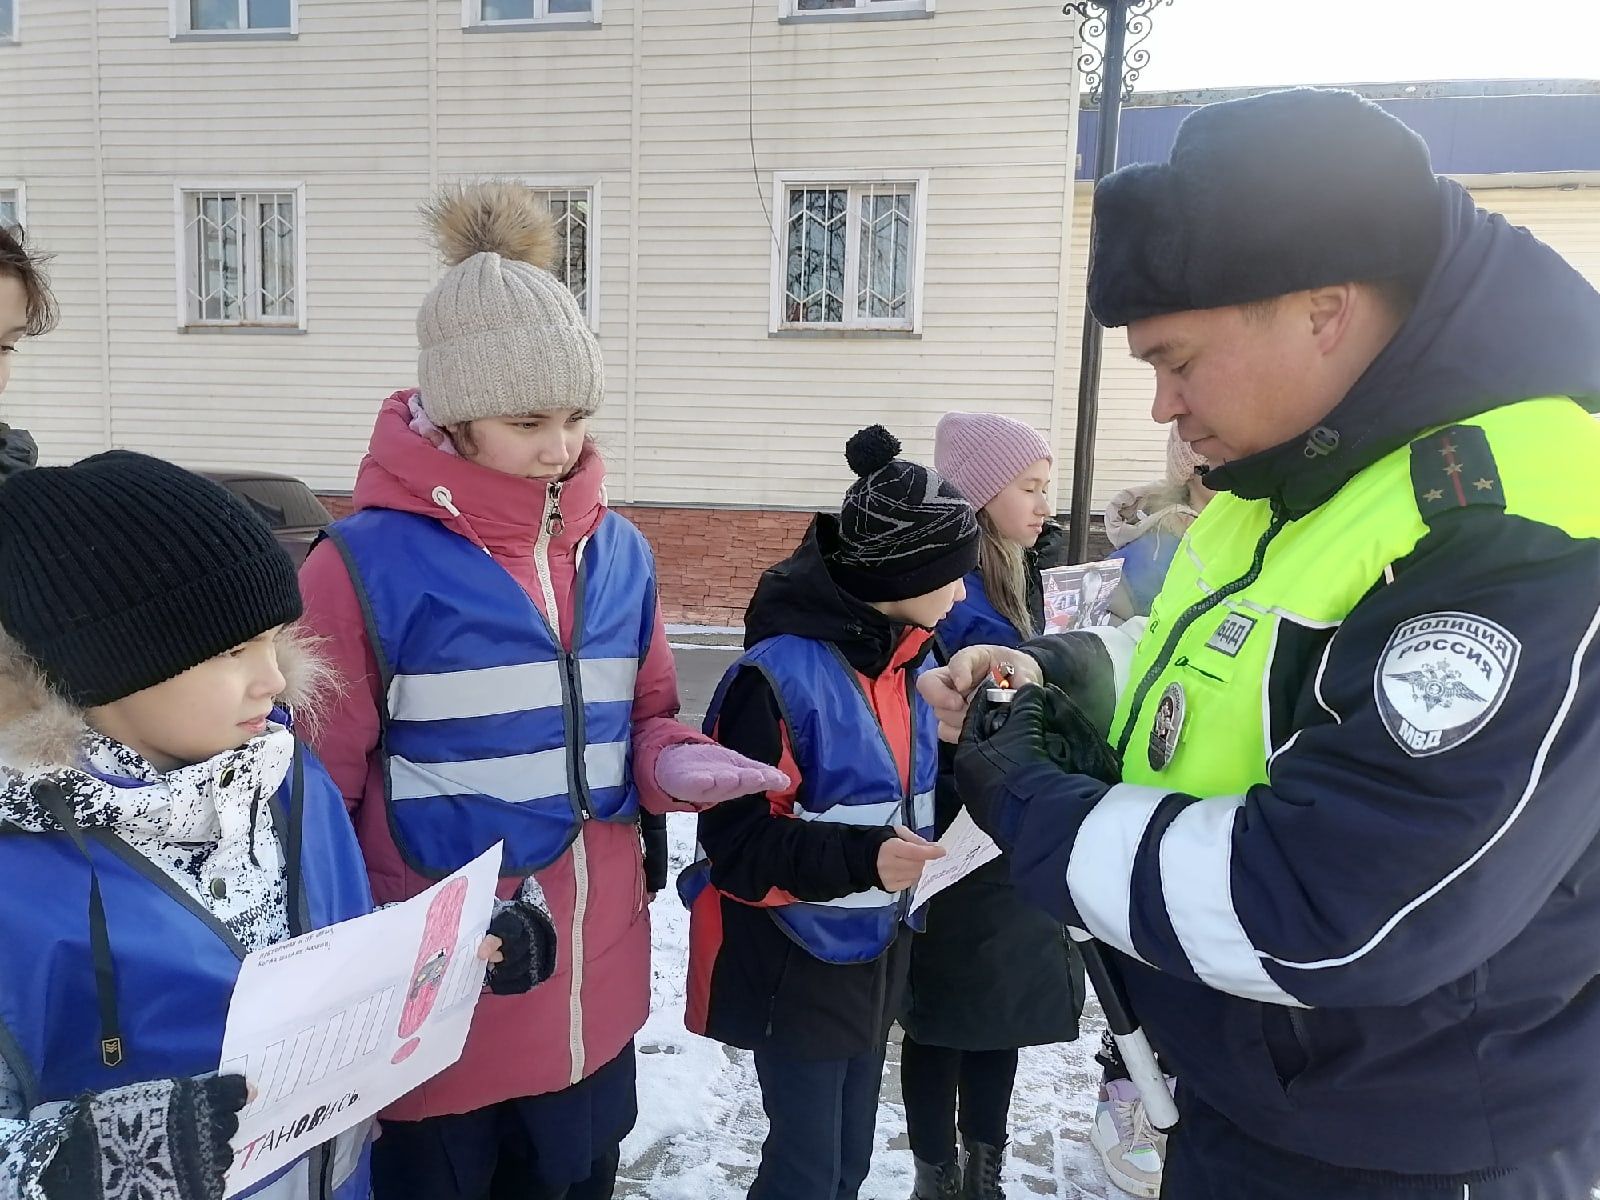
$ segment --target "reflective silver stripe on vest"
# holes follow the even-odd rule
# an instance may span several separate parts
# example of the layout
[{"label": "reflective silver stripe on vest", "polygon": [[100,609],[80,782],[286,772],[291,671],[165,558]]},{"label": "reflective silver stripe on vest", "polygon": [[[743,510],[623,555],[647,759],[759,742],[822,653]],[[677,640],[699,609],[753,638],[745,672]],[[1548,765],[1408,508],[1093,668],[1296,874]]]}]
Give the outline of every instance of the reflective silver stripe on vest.
[{"label": "reflective silver stripe on vest", "polygon": [[[900,823],[902,819],[902,801],[889,801],[883,803],[862,805],[838,804],[822,812],[813,812],[803,809],[795,809],[795,816],[806,822],[841,824],[866,828],[879,828]],[[911,805],[911,826],[916,829],[931,828],[934,823],[934,792],[928,791],[914,796]]]},{"label": "reflective silver stripe on vest", "polygon": [[[568,793],[567,748],[560,747],[531,754],[456,762],[420,763],[398,756],[390,758],[391,795],[395,801],[477,793],[517,804]],[[591,788],[621,787],[625,780],[629,745],[628,741],[587,745],[584,750],[586,781]]]},{"label": "reflective silver stripe on vest", "polygon": [[[428,674],[398,674],[392,679],[388,694],[389,714],[395,720],[418,722],[476,718],[556,707],[562,703],[561,665],[553,661]],[[627,702],[633,699],[639,663],[633,658],[579,659],[579,671],[584,700],[589,703]]]},{"label": "reflective silver stripe on vest", "polygon": [[892,905],[896,902],[898,893],[892,894],[880,889],[869,889],[824,902],[807,903],[807,907],[849,909],[853,910],[882,908]]}]

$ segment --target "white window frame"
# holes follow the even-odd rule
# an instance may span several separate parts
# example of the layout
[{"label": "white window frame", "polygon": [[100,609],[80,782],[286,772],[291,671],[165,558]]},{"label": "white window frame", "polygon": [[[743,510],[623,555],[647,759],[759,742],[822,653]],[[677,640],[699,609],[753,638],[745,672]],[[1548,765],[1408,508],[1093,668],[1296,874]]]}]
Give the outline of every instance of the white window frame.
[{"label": "white window frame", "polygon": [[0,28],[0,46],[8,46],[20,44],[20,19],[23,0],[12,0],[10,29]]},{"label": "white window frame", "polygon": [[483,33],[534,30],[567,29],[591,29],[601,27],[602,0],[591,0],[590,14],[548,13],[549,0],[533,0],[537,7],[543,10],[544,15],[506,20],[486,20],[482,18],[483,0],[462,0],[462,27],[465,31]]},{"label": "white window frame", "polygon": [[534,176],[517,176],[517,181],[540,193],[556,191],[586,191],[590,194],[585,267],[588,286],[588,310],[586,317],[590,329],[598,335],[600,328],[600,290],[599,273],[601,226],[600,216],[601,202],[601,181],[597,178]]},{"label": "white window frame", "polygon": [[20,180],[0,179],[0,192],[14,192],[16,197],[16,224],[26,230],[27,226],[26,203],[26,184]]},{"label": "white window frame", "polygon": [[171,40],[284,40],[298,37],[300,0],[289,0],[289,23],[288,27],[252,28],[245,25],[248,18],[248,0],[237,0],[240,7],[241,27],[237,29],[192,28],[190,0],[169,0],[169,23]]},{"label": "white window frame", "polygon": [[[307,207],[304,182],[298,181],[253,179],[219,180],[179,180],[174,186],[177,327],[183,331],[251,333],[297,333],[307,331],[308,293],[306,237]],[[189,286],[192,272],[197,269],[188,233],[188,200],[194,194],[208,192],[239,193],[292,193],[295,198],[296,312],[294,321],[246,322],[226,322],[195,320],[191,315],[189,305]]]},{"label": "white window frame", "polygon": [[[926,215],[930,173],[926,169],[901,171],[826,169],[806,172],[786,171],[773,174],[772,211],[775,233],[771,240],[771,302],[768,332],[772,334],[801,333],[814,336],[836,336],[860,333],[918,336],[922,333],[927,227]],[[783,316],[787,285],[788,191],[795,187],[850,187],[852,195],[847,207],[848,221],[858,231],[848,242],[845,269],[845,321],[832,324],[786,321]],[[855,315],[860,238],[855,186],[865,184],[909,185],[914,189],[912,274],[909,290],[911,306],[910,322],[860,318]]]},{"label": "white window frame", "polygon": [[899,19],[930,17],[934,15],[936,0],[856,0],[854,9],[802,10],[799,5],[801,0],[777,0],[779,22],[843,21]]}]

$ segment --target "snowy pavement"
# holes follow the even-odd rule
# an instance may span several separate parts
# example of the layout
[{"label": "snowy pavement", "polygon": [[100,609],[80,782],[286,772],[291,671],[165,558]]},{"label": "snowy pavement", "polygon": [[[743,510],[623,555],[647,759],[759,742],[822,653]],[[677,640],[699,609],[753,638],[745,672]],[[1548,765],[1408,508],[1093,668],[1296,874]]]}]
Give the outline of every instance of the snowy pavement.
[{"label": "snowy pavement", "polygon": [[[690,1034],[683,1025],[689,916],[673,891],[660,894],[653,906],[653,999],[651,1018],[638,1037],[640,1122],[624,1145],[618,1196],[660,1200],[736,1200],[744,1194],[754,1176],[766,1127],[751,1055]],[[1087,1140],[1099,1070],[1091,1059],[1099,1040],[1099,1017],[1085,1017],[1086,1033],[1075,1044],[1023,1050],[1012,1117],[1012,1145],[1004,1182],[1013,1200],[1037,1195],[1100,1200],[1120,1200],[1123,1194],[1109,1185]],[[912,1167],[898,1085],[898,1046],[892,1044],[878,1116],[878,1148],[861,1200],[905,1200],[910,1195]],[[669,819],[674,878],[691,856],[694,826],[691,817]]]}]

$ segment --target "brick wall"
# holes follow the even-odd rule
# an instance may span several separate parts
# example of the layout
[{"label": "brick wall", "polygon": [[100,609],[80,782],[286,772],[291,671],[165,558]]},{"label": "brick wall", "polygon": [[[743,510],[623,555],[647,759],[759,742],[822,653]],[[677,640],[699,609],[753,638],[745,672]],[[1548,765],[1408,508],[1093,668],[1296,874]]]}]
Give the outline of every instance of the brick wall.
[{"label": "brick wall", "polygon": [[[670,623],[741,626],[745,609],[761,571],[787,556],[798,545],[811,518],[811,513],[790,511],[618,506],[618,511],[633,521],[653,546],[665,619]],[[337,519],[350,511],[349,497],[323,495],[322,500]],[[1097,524],[1091,532],[1091,554],[1102,556],[1107,545]]]}]

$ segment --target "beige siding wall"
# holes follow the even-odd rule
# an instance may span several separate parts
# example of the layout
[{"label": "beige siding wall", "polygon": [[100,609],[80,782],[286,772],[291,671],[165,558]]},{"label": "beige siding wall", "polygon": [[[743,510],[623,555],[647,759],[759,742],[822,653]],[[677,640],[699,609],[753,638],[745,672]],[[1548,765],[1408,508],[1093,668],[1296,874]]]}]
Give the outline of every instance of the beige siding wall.
[{"label": "beige siding wall", "polygon": [[87,5],[28,3],[22,8],[19,45],[0,45],[0,181],[24,183],[30,241],[57,254],[51,271],[65,318],[58,332],[33,345],[25,344],[14,365],[13,383],[0,403],[0,417],[12,424],[33,429],[52,452],[67,460],[105,448],[107,417],[101,348],[102,297],[99,260],[99,211],[92,97],[93,54]]},{"label": "beige siding wall", "polygon": [[[293,470],[320,488],[349,487],[378,399],[414,377],[413,312],[437,272],[413,215],[434,182],[496,174],[598,189],[597,302],[610,399],[595,428],[612,464],[615,494],[642,501],[804,505],[830,503],[847,481],[841,444],[860,423],[883,419],[904,433],[912,452],[929,453],[933,423],[946,407],[995,407],[1049,428],[1057,381],[1057,316],[1073,96],[1069,28],[1054,0],[940,0],[934,19],[780,25],[775,0],[606,0],[600,30],[475,33],[461,29],[459,0],[302,0],[296,41],[172,42],[166,0],[123,0],[91,26],[88,0],[26,4],[22,46],[0,51],[0,178],[24,178],[36,239],[54,249],[66,324],[30,349],[4,406],[13,421],[34,427],[53,462],[115,444],[167,454],[188,464]],[[920,338],[769,338],[771,237],[752,167],[770,209],[773,172],[890,169],[928,173],[925,317]],[[306,229],[305,332],[179,332],[175,184],[257,182],[303,185]]]},{"label": "beige siding wall", "polygon": [[[748,0],[712,0],[670,20],[656,4],[644,32],[640,231],[643,242],[637,320],[637,498],[663,501],[795,505],[834,504],[850,477],[842,455],[845,438],[864,423],[880,419],[902,435],[911,454],[930,456],[934,424],[950,408],[989,408],[1049,428],[1054,392],[1064,204],[1072,129],[1070,29],[1055,4],[941,0],[934,20],[778,25],[763,0],[752,32]],[[927,175],[926,271],[921,337],[769,335],[773,238],[783,239],[782,198],[772,196],[774,175],[864,171]]]}]

